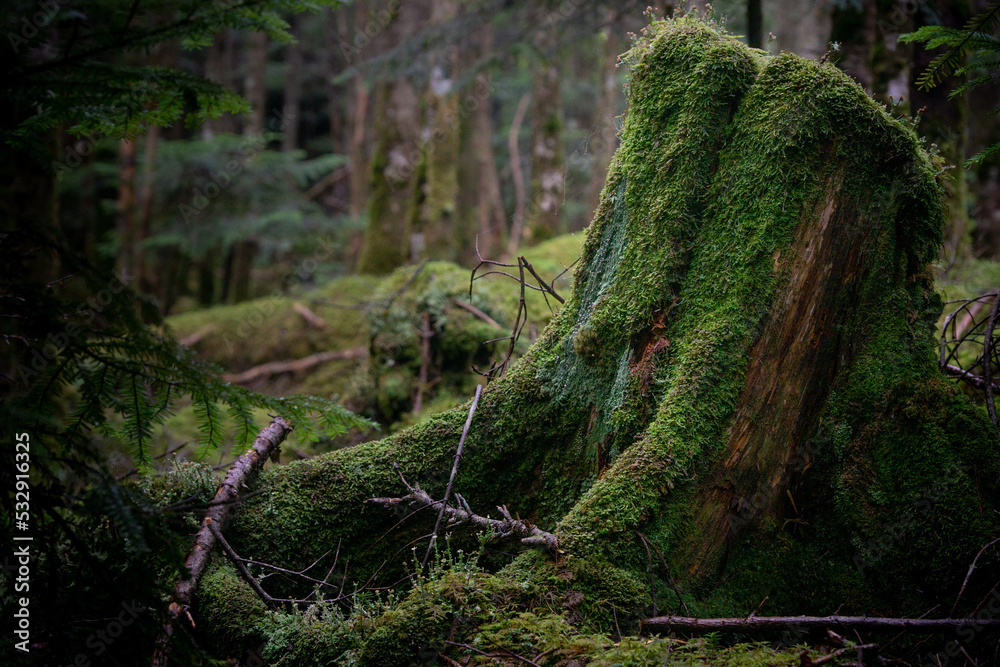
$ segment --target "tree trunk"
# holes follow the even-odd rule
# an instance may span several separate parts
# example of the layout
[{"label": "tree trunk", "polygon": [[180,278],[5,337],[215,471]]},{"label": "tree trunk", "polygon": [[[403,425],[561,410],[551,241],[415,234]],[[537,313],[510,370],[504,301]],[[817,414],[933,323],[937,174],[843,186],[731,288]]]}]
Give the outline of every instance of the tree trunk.
[{"label": "tree trunk", "polygon": [[588,210],[593,212],[597,208],[606,179],[608,167],[618,144],[616,119],[622,99],[622,89],[618,77],[619,70],[618,56],[626,49],[620,34],[621,28],[617,23],[611,23],[601,32],[603,69],[601,81],[601,93],[595,123],[596,133],[590,143],[590,149],[593,153],[593,169],[588,189]]},{"label": "tree trunk", "polygon": [[[366,208],[372,174],[368,159],[366,136],[366,129],[368,122],[368,111],[370,96],[368,86],[362,75],[358,73],[353,80],[353,96],[350,115],[349,155],[351,168],[349,213],[352,218],[361,218]],[[367,20],[367,5],[363,3],[356,3],[355,24],[363,27]]]},{"label": "tree trunk", "polygon": [[[135,288],[142,292],[150,294],[163,293],[164,286],[154,279],[154,275],[159,275],[162,282],[164,273],[153,268],[153,258],[149,257],[141,245],[150,235],[153,223],[154,185],[157,154],[162,133],[162,127],[155,125],[149,128],[144,139],[142,174],[142,180],[137,202],[138,222],[133,240],[135,247],[134,271],[136,275]],[[178,42],[173,41],[161,43],[152,49],[153,65],[171,68],[176,68],[180,51]],[[166,257],[168,263],[172,255],[170,250],[158,253],[161,258]],[[166,307],[163,299],[160,299],[160,309],[165,312]]]},{"label": "tree trunk", "polygon": [[804,2],[800,0],[778,0],[774,3],[775,33],[778,52],[786,51],[795,53],[805,58],[818,60],[828,51],[832,25],[832,13],[836,3],[820,2]]},{"label": "tree trunk", "polygon": [[[266,101],[267,35],[263,33],[251,33],[247,49],[247,70],[244,82],[244,94],[250,103],[252,112],[245,118],[243,136],[248,137],[257,137],[264,134],[268,112]],[[254,233],[233,243],[227,258],[226,265],[223,301],[230,303],[237,303],[247,300],[252,295],[252,269],[259,247],[259,242]],[[255,211],[250,211],[247,215],[255,215]]]},{"label": "tree trunk", "polygon": [[560,62],[560,54],[552,31],[543,31],[536,44],[537,52],[537,61],[532,79],[531,138],[531,185],[528,196],[523,240],[533,244],[546,240],[560,233],[560,219],[565,183],[565,154],[562,134],[563,120]]},{"label": "tree trunk", "polygon": [[[236,42],[239,34],[230,29],[224,29],[215,35],[212,46],[206,49],[205,78],[228,87],[235,87],[236,82],[233,75],[236,64],[235,60]],[[232,114],[227,113],[217,118],[207,120],[202,127],[202,139],[210,139],[215,133],[236,133],[236,120]]]},{"label": "tree trunk", "polygon": [[197,296],[199,305],[207,308],[215,303],[216,282],[215,270],[216,266],[216,259],[219,255],[219,248],[215,248],[213,252],[209,252],[197,260],[196,264],[197,278]]},{"label": "tree trunk", "polygon": [[762,0],[747,0],[747,35],[748,45],[753,48],[762,48],[763,42],[763,28],[762,5]]},{"label": "tree trunk", "polygon": [[[453,488],[480,515],[500,504],[558,538],[558,554],[524,553],[500,570],[463,570],[428,581],[365,630],[327,646],[330,635],[304,623],[291,639],[287,623],[267,625],[265,607],[245,604],[249,590],[226,565],[209,573],[199,593],[206,634],[255,641],[244,628],[256,627],[289,665],[352,649],[360,665],[394,665],[429,659],[480,633],[509,638],[552,615],[531,611],[554,603],[573,632],[628,632],[650,608],[692,616],[747,616],[768,596],[768,614],[918,615],[945,599],[950,606],[976,552],[1000,532],[1000,439],[985,415],[940,376],[935,362],[935,322],[942,308],[929,271],[942,238],[942,190],[918,138],[836,68],[786,54],[766,61],[706,26],[684,19],[659,23],[629,57],[633,73],[621,143],[587,238],[572,295],[526,356],[482,393]],[[406,495],[400,475],[435,498],[442,497],[469,408],[462,406],[390,437],[268,472],[260,482],[266,492],[240,505],[230,531],[238,553],[295,570],[340,543],[353,581],[381,587],[403,576],[402,552],[424,548],[434,517],[402,518],[365,503],[368,498]],[[994,557],[974,574],[982,591],[1000,577],[1000,565]]]},{"label": "tree trunk", "polygon": [[339,38],[338,30],[346,25],[346,9],[337,7],[324,10],[324,31],[323,48],[321,57],[327,72],[324,77],[327,100],[327,110],[332,153],[346,154],[347,148],[344,136],[345,118],[346,110],[343,105],[344,85],[332,83],[335,78],[332,73],[342,71],[346,66],[338,48]]},{"label": "tree trunk", "polygon": [[[458,171],[458,213],[462,234],[458,242],[458,258],[461,265],[475,265],[478,261],[475,254],[476,243],[483,257],[497,257],[504,247],[507,226],[501,198],[499,178],[492,141],[493,134],[492,109],[492,83],[488,74],[480,72],[463,92],[459,114],[461,126],[461,140],[460,167]],[[483,36],[477,42],[483,50],[479,56],[486,57],[491,47],[492,29],[489,25],[478,28]]]},{"label": "tree trunk", "polygon": [[258,136],[264,133],[266,119],[268,112],[266,101],[267,34],[260,32],[256,32],[249,35],[249,42],[246,49],[247,69],[244,81],[244,95],[250,104],[251,111],[244,119],[244,136]]},{"label": "tree trunk", "polygon": [[[357,268],[360,273],[385,274],[402,265],[412,253],[406,233],[408,224],[413,218],[414,186],[419,169],[424,165],[419,147],[420,117],[419,99],[411,83],[403,78],[392,81],[381,81],[375,85],[373,153],[371,165],[367,221]],[[399,10],[399,14],[381,34],[386,45],[396,45],[415,31],[426,8],[422,2],[403,3]]]},{"label": "tree trunk", "polygon": [[407,216],[410,212],[413,179],[420,157],[417,142],[419,127],[418,115],[419,111],[418,98],[409,82],[401,80],[393,82],[381,82],[376,84],[374,108],[375,124],[375,143],[371,166],[370,195],[366,226],[357,268],[359,273],[385,274],[405,263],[408,253],[404,243]]},{"label": "tree trunk", "polygon": [[[412,207],[413,213],[409,233],[409,261],[416,262],[429,258],[453,261],[462,242],[472,237],[464,227],[467,222],[456,217],[458,190],[458,165],[460,146],[459,96],[455,86],[458,64],[457,54],[454,47],[444,51],[432,64],[429,83],[423,95],[424,122],[421,131],[420,156],[421,164],[412,192],[415,199]],[[433,0],[430,22],[432,26],[439,26],[453,19],[457,10],[454,0]]]},{"label": "tree trunk", "polygon": [[[282,115],[282,128],[281,151],[290,152],[298,148],[298,134],[300,109],[302,93],[301,77],[302,63],[302,42],[298,42],[288,45],[285,67],[285,76],[284,97]],[[299,27],[299,19],[296,15],[291,18],[292,33],[299,39],[301,35],[301,31]]]},{"label": "tree trunk", "polygon": [[136,205],[135,183],[136,179],[137,145],[136,140],[122,140],[119,144],[118,154],[119,164],[119,178],[117,204],[117,238],[118,248],[116,264],[116,270],[125,283],[135,280],[137,270]]}]

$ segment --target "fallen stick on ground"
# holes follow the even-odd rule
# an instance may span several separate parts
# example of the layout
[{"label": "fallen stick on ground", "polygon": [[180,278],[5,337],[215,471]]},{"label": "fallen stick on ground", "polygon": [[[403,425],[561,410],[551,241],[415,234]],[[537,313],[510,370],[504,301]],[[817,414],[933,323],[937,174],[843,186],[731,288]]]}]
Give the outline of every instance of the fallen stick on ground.
[{"label": "fallen stick on ground", "polygon": [[267,459],[276,457],[281,443],[293,427],[280,417],[274,417],[268,426],[262,430],[249,450],[232,465],[218,489],[211,506],[207,511],[185,562],[185,576],[178,582],[168,609],[168,618],[156,642],[151,667],[164,667],[168,664],[171,638],[178,620],[186,619],[193,628],[194,622],[189,610],[197,586],[217,539],[212,527],[222,527],[242,487],[252,480],[263,466]]},{"label": "fallen stick on ground", "polygon": [[765,630],[782,629],[791,627],[804,629],[815,628],[828,628],[838,626],[851,629],[886,630],[901,630],[934,633],[954,630],[962,626],[969,625],[979,627],[1000,628],[1000,619],[953,618],[935,619],[890,618],[857,616],[834,616],[825,617],[807,616],[724,618],[703,618],[664,616],[647,619],[641,622],[642,631],[677,631],[700,632]]},{"label": "fallen stick on ground", "polygon": [[365,346],[345,349],[319,352],[300,359],[265,363],[242,372],[222,375],[223,380],[236,384],[247,384],[262,377],[268,377],[287,372],[300,372],[317,365],[331,361],[362,358],[366,355],[368,350]]}]

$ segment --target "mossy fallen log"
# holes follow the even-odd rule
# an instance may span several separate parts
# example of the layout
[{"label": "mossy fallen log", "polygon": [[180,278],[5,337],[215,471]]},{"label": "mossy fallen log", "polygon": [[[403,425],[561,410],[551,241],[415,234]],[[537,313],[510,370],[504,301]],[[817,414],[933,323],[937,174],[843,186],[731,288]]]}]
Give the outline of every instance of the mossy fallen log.
[{"label": "mossy fallen log", "polygon": [[[929,272],[943,235],[941,165],[925,151],[911,125],[890,115],[838,69],[787,54],[770,58],[698,21],[655,22],[626,58],[632,69],[627,117],[601,202],[590,227],[572,295],[526,356],[483,393],[454,488],[474,507],[502,506],[558,537],[561,554],[524,553],[506,564],[499,555],[420,579],[409,594],[359,616],[273,614],[247,601],[246,586],[223,564],[206,577],[197,598],[207,635],[233,653],[262,641],[270,660],[378,665],[431,663],[457,639],[536,636],[535,647],[582,633],[631,632],[643,615],[689,607],[685,615],[747,615],[768,595],[768,614],[847,614],[917,616],[936,604],[952,603],[975,553],[1000,532],[1000,441],[986,416],[940,376],[935,363],[934,324],[942,309]],[[260,560],[300,567],[341,541],[349,580],[369,589],[392,587],[403,575],[411,541],[429,532],[425,516],[401,517],[364,501],[406,493],[392,465],[435,498],[443,492],[468,408],[462,406],[380,441],[269,470],[260,479],[261,493],[241,507],[228,532],[236,550]],[[1000,578],[996,554],[981,561],[969,584],[980,590]],[[956,616],[974,608],[964,600]]]}]

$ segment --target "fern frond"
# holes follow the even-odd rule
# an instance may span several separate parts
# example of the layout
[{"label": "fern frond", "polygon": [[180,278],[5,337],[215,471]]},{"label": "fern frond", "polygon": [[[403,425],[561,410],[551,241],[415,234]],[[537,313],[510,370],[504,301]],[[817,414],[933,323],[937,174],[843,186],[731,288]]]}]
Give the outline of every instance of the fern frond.
[{"label": "fern frond", "polygon": [[[977,35],[988,36],[1000,25],[1000,2],[992,2],[983,13],[971,19],[962,30],[963,36],[959,39],[939,43],[939,45],[948,44],[948,50],[934,59],[916,81],[918,86],[922,89],[927,90],[934,87],[946,76],[952,73],[960,67],[962,59],[973,46]],[[915,41],[931,41],[935,38],[926,37]],[[934,33],[925,31],[924,36]],[[943,35],[938,34],[938,39],[943,39]]]},{"label": "fern frond", "polygon": [[994,156],[1000,154],[1000,142],[999,142],[992,145],[968,159],[965,163],[965,167],[968,168],[976,166]]}]

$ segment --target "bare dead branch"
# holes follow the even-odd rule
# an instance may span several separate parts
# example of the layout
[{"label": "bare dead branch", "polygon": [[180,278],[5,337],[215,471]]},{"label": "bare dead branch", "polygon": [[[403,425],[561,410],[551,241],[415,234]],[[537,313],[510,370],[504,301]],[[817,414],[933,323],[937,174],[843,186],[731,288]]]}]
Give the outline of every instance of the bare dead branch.
[{"label": "bare dead branch", "polygon": [[[494,260],[484,259],[479,252],[477,243],[476,250],[479,264],[471,271],[469,293],[471,299],[475,281],[490,275],[502,275],[518,282],[520,290],[517,314],[510,335],[485,341],[484,344],[509,341],[508,349],[503,358],[493,363],[485,372],[473,366],[474,371],[490,380],[500,377],[504,374],[512,358],[516,345],[525,326],[528,322],[528,312],[525,294],[528,289],[540,292],[550,310],[554,312],[547,298],[551,296],[561,304],[565,303],[564,298],[548,283],[540,275],[524,256],[517,256],[517,264],[508,264]],[[493,320],[477,309],[470,310],[471,306],[453,299],[455,303],[492,324],[496,324]],[[518,277],[506,271],[491,269],[480,273],[480,268],[489,267],[518,268]],[[525,270],[534,278],[537,284],[533,284],[525,280]],[[552,283],[571,268],[572,264],[555,277]]]},{"label": "bare dead branch", "polygon": [[215,538],[228,556],[239,573],[270,609],[274,610],[278,608],[278,602],[265,591],[250,573],[240,558],[235,552],[222,535],[218,527],[213,523],[209,523],[208,526]]},{"label": "bare dead branch", "polygon": [[832,661],[849,651],[855,650],[860,653],[877,648],[877,644],[871,643],[854,646],[847,646],[837,649],[830,653],[815,660],[805,661],[809,658],[803,658],[802,666],[806,667],[815,667]]},{"label": "bare dead branch", "polygon": [[969,624],[994,628],[1000,627],[1000,619],[922,619],[832,615],[824,617],[807,616],[720,618],[700,618],[673,616],[665,616],[646,619],[641,624],[643,632],[681,631],[694,632],[777,630],[792,627],[806,629],[821,629],[840,626],[849,629],[888,630],[903,630],[933,634],[952,631]]},{"label": "bare dead branch", "polygon": [[519,258],[525,267],[538,282],[538,285],[542,288],[544,292],[553,296],[560,304],[564,304],[565,300],[548,284],[545,282],[535,270],[533,266],[522,256]]},{"label": "bare dead branch", "polygon": [[558,540],[555,535],[542,530],[526,521],[512,517],[504,505],[497,508],[504,518],[500,520],[481,516],[474,513],[468,503],[460,494],[456,493],[455,498],[459,507],[452,507],[432,498],[417,486],[412,486],[403,478],[404,483],[410,492],[407,496],[397,498],[393,497],[373,498],[366,501],[388,507],[394,507],[404,503],[409,503],[420,507],[443,507],[443,515],[448,517],[450,526],[468,524],[478,529],[491,532],[498,539],[513,537],[519,538],[523,545],[558,552]]},{"label": "bare dead branch", "polygon": [[[940,340],[939,367],[946,374],[964,381],[984,394],[988,414],[995,427],[1000,430],[995,401],[999,388],[993,379],[993,367],[998,361],[996,327],[1000,313],[1000,289],[972,298],[948,303],[959,303],[957,308],[945,318]],[[976,316],[984,306],[991,303],[988,317],[976,320]],[[971,352],[975,352],[971,363],[963,363],[963,359],[968,359]]]},{"label": "bare dead branch", "polygon": [[478,385],[458,444],[444,498],[441,503],[441,509],[438,515],[429,545],[421,566],[425,568],[436,539],[445,510],[452,491],[465,443],[482,391],[482,385]]},{"label": "bare dead branch", "polygon": [[445,643],[472,651],[486,657],[493,658],[511,657],[535,667],[541,667],[538,663],[500,647],[501,653],[487,653],[481,650],[466,644],[445,640]]},{"label": "bare dead branch", "polygon": [[[974,387],[981,390],[985,390],[985,380],[981,377],[956,366],[950,364],[943,367],[945,374],[962,380]],[[1000,392],[1000,386],[994,382],[993,389],[996,392]]]},{"label": "bare dead branch", "polygon": [[967,586],[969,579],[976,568],[976,565],[981,555],[990,547],[1000,542],[1000,538],[997,538],[982,547],[975,557],[972,562],[951,610],[949,616],[953,614]]},{"label": "bare dead branch", "polygon": [[349,167],[340,167],[329,174],[309,188],[303,195],[305,199],[310,200],[314,199],[325,190],[342,178],[348,176],[350,172]]},{"label": "bare dead branch", "polygon": [[409,289],[427,264],[427,260],[423,260],[417,267],[404,284],[397,290],[391,294],[388,298],[381,306],[381,310],[387,311],[394,301],[407,290]]},{"label": "bare dead branch", "polygon": [[297,301],[293,303],[293,310],[303,318],[310,325],[318,329],[324,329],[326,325],[326,322],[312,310],[300,302]]},{"label": "bare dead branch", "polygon": [[208,324],[197,331],[177,341],[182,345],[188,347],[192,347],[215,330],[214,324]]},{"label": "bare dead branch", "polygon": [[213,524],[221,528],[224,524],[232,505],[231,501],[239,496],[240,489],[253,479],[268,459],[274,455],[292,428],[282,417],[274,417],[268,426],[262,430],[249,450],[234,463],[218,488],[213,506],[207,511],[193,545],[185,561],[185,574],[177,584],[171,601],[168,607],[168,619],[156,641],[154,653],[151,663],[152,667],[164,667],[168,664],[173,632],[178,621],[183,618],[194,628],[194,622],[189,610],[197,586],[216,541],[216,536],[212,529]]},{"label": "bare dead branch", "polygon": [[248,384],[261,378],[274,376],[283,373],[297,373],[321,364],[336,360],[362,359],[368,352],[367,347],[356,347],[337,350],[319,352],[300,359],[271,362],[256,366],[240,373],[222,375],[223,380],[236,384]]},{"label": "bare dead branch", "polygon": [[451,301],[457,306],[465,310],[489,325],[499,329],[501,325],[483,311],[470,304],[458,299],[452,298]]}]

